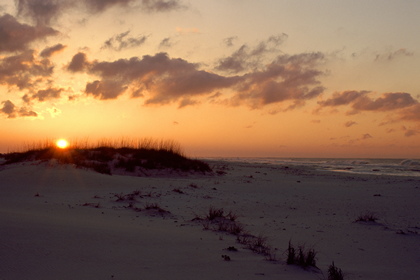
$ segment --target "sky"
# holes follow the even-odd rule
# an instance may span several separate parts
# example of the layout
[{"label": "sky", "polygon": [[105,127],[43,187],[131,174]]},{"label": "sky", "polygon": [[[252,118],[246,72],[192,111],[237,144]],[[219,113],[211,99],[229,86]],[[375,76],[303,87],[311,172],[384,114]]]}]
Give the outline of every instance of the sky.
[{"label": "sky", "polygon": [[218,0],[0,0],[0,153],[10,152],[28,144],[51,139],[65,138],[71,141],[111,139],[137,139],[148,138],[172,140],[180,144],[187,155],[195,157],[255,157],[420,158],[420,38],[418,34],[420,2],[415,0]]}]

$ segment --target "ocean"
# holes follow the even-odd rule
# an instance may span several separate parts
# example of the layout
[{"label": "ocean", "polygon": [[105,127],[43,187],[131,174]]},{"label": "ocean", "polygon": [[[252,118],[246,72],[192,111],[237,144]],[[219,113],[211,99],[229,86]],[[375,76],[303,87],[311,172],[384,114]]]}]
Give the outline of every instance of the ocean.
[{"label": "ocean", "polygon": [[389,175],[400,176],[413,176],[420,177],[420,159],[358,159],[318,158],[287,158],[265,157],[227,157],[225,158],[212,158],[210,159],[235,162],[254,163],[287,166],[308,166],[320,170],[351,173],[362,174]]}]

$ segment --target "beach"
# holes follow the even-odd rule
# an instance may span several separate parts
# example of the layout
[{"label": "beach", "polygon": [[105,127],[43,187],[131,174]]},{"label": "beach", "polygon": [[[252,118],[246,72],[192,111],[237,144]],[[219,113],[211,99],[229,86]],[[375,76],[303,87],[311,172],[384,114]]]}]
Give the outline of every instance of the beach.
[{"label": "beach", "polygon": [[[100,174],[90,170],[49,162],[29,162],[0,166],[0,279],[271,279],[328,279],[328,268],[333,263],[342,270],[345,279],[416,279],[420,273],[420,177],[344,173],[314,169],[307,166],[293,166],[259,163],[207,160],[214,173],[168,173],[145,177]],[[237,223],[243,226],[242,232],[265,240],[269,255],[256,252],[237,241],[237,235],[215,228],[206,218],[211,207],[233,214]],[[297,248],[313,249],[316,253],[316,265],[309,267],[287,264],[287,251],[289,242]],[[372,221],[359,221],[366,216],[372,217]]]}]

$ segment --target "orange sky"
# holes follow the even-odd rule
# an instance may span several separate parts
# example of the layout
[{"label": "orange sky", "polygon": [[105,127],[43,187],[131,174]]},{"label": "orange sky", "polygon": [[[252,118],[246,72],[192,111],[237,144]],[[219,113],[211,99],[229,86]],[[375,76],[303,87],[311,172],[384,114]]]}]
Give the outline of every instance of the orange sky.
[{"label": "orange sky", "polygon": [[276,1],[126,0],[80,1],[24,0],[14,1],[0,0],[0,152],[7,152],[37,141],[61,138],[95,141],[102,139],[142,138],[171,139],[180,143],[189,156],[352,157],[379,157],[420,158],[420,75],[419,61],[420,39],[418,35],[420,4],[415,1],[338,1],[328,0]]}]

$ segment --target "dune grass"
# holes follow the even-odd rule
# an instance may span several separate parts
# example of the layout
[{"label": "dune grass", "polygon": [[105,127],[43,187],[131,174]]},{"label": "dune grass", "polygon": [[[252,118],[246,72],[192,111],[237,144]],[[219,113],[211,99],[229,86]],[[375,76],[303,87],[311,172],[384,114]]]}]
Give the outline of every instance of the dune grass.
[{"label": "dune grass", "polygon": [[69,147],[65,149],[58,148],[53,141],[43,141],[29,146],[24,151],[8,153],[3,155],[6,161],[4,164],[9,164],[27,161],[46,161],[55,160],[59,163],[64,164],[72,164],[78,167],[88,168],[104,174],[111,174],[113,169],[118,169],[130,173],[137,172],[143,170],[151,170],[172,169],[182,171],[210,172],[211,170],[208,164],[198,160],[187,158],[182,151],[181,147],[177,142],[170,140],[155,140],[148,138],[136,141],[132,140],[122,139],[118,141],[108,140],[102,140],[92,145],[87,141],[75,141],[71,142]]}]

